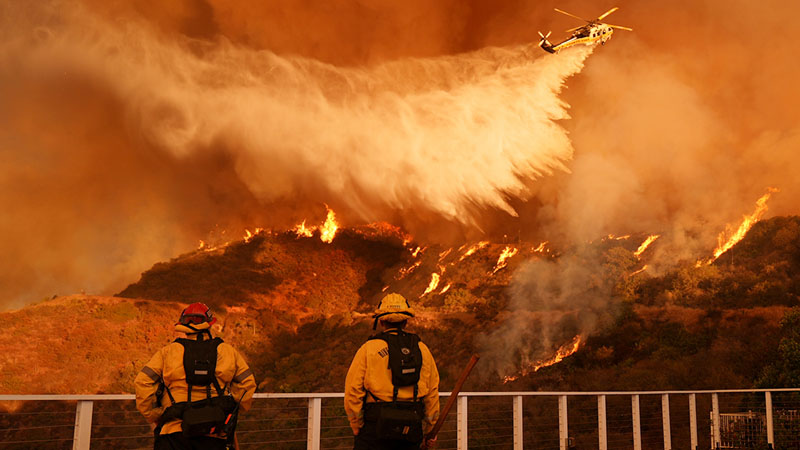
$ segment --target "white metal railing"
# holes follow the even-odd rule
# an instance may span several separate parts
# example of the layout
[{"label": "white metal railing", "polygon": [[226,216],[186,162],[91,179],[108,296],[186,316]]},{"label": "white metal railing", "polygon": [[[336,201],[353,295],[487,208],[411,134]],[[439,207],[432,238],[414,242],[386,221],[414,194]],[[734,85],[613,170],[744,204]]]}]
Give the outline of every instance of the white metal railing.
[{"label": "white metal railing", "polygon": [[[493,438],[516,450],[525,448],[526,432],[541,422],[539,414],[528,411],[527,418],[533,425],[526,424],[524,400],[531,402],[545,398],[555,400],[557,419],[543,428],[558,428],[546,431],[557,437],[557,444],[551,444],[554,449],[567,450],[575,445],[576,435],[585,440],[587,435],[596,436],[597,449],[604,450],[614,447],[642,450],[644,418],[650,433],[658,427],[656,416],[660,416],[660,442],[665,450],[673,449],[673,433],[676,426],[688,439],[676,448],[699,449],[698,417],[709,417],[708,446],[703,448],[719,448],[723,446],[723,434],[730,432],[721,421],[720,396],[740,395],[725,410],[750,409],[757,408],[764,423],[763,443],[775,447],[776,441],[774,395],[794,395],[790,401],[781,403],[777,412],[780,417],[800,422],[800,389],[779,389],[757,390],[735,390],[606,392],[464,392],[459,395],[454,422],[453,448],[462,449],[494,446],[477,442],[470,446],[470,438],[476,439],[477,429],[495,433]],[[320,450],[323,439],[346,444],[352,438],[341,408],[342,393],[258,393],[253,397],[258,403],[279,400],[299,402],[297,406],[270,409],[283,414],[289,408],[300,414],[307,408],[307,415],[284,416],[277,418],[251,419],[255,422],[290,423],[305,422],[302,427],[272,429],[256,427],[242,434],[276,432],[286,437],[288,432],[305,431],[305,438],[263,441],[240,439],[240,443],[259,448],[283,448],[302,445],[311,450]],[[92,441],[93,417],[100,413],[94,406],[98,402],[135,400],[133,395],[0,395],[1,402],[76,402],[72,441],[73,449],[88,450]],[[645,397],[650,400],[660,399],[660,414],[642,415],[642,401]],[[625,396],[630,399],[630,409],[609,419],[608,402],[615,398],[617,412]],[[492,400],[493,404],[508,405],[510,409],[481,411],[480,399]],[[11,420],[4,416],[0,422],[0,433],[49,427],[2,428]],[[711,401],[707,415],[698,415],[698,397]],[[29,441],[0,438],[0,448],[9,443],[44,442],[35,438]],[[570,422],[569,400],[581,404],[572,413],[574,423]],[[148,434],[117,437],[117,439],[148,439]],[[471,429],[470,423],[494,421],[480,428]],[[112,425],[108,427],[144,427],[144,422],[137,424]],[[323,438],[323,431],[335,430],[339,435]],[[323,419],[339,421],[333,426],[322,426]],[[468,414],[471,403],[476,420],[471,422]],[[325,417],[325,408],[338,410]],[[785,420],[780,423],[782,430],[788,429]],[[323,406],[323,401],[333,402],[333,406]],[[590,400],[591,396],[596,398],[596,409]],[[586,421],[587,416],[595,416],[592,423]],[[103,437],[96,440],[112,440],[116,437]],[[448,448],[446,444],[440,442],[440,448]],[[613,431],[609,425],[611,419],[614,423]],[[510,434],[504,435],[502,430],[510,430]],[[646,448],[655,448],[651,441]],[[612,433],[616,440],[608,441]],[[125,414],[135,414],[134,409]],[[15,416],[10,411],[6,416]]]}]

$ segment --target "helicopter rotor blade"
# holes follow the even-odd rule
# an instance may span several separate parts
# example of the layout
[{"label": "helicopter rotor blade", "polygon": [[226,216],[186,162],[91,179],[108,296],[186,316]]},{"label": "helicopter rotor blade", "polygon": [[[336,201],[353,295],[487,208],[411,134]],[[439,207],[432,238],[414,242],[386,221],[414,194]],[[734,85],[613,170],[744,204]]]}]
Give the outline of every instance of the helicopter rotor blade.
[{"label": "helicopter rotor blade", "polygon": [[616,25],[606,24],[612,28],[624,30],[629,31],[633,31],[633,29],[628,27],[620,26]]},{"label": "helicopter rotor blade", "polygon": [[613,8],[599,16],[599,17],[595,20],[600,21],[620,8],[617,7],[613,7]]},{"label": "helicopter rotor blade", "polygon": [[575,15],[559,9],[558,8],[554,8],[555,10],[556,11],[574,18],[587,22],[592,22],[590,21]]},{"label": "helicopter rotor blade", "polygon": [[577,30],[583,28],[583,26],[577,26],[579,27],[570,28],[572,29],[565,30],[565,32],[569,33]]}]

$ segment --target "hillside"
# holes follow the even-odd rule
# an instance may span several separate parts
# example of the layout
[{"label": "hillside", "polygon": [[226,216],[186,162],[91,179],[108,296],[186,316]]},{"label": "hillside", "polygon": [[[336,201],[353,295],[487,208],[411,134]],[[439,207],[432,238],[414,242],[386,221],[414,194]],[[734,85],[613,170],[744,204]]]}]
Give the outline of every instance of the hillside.
[{"label": "hillside", "polygon": [[[414,299],[419,316],[413,327],[434,351],[447,390],[471,353],[481,351],[485,361],[465,389],[535,389],[596,390],[749,387],[760,376],[781,339],[780,320],[791,307],[799,305],[800,217],[779,217],[756,224],[744,240],[714,263],[706,266],[680,265],[660,276],[631,272],[641,264],[633,255],[642,239],[609,239],[559,253],[539,243],[477,243],[457,248],[419,247],[392,230],[352,229],[341,231],[331,244],[289,233],[264,233],[214,249],[203,248],[155,266],[115,297],[72,296],[53,299],[15,311],[0,313],[5,332],[0,337],[0,348],[8,357],[2,360],[1,393],[131,393],[133,377],[154,351],[175,337],[171,326],[184,304],[194,301],[209,302],[220,320],[213,330],[243,351],[258,377],[260,391],[339,391],[354,350],[371,332],[369,313],[383,291],[399,291]],[[518,303],[528,273],[544,274],[569,267],[567,261],[594,264],[593,281],[568,294],[558,293],[563,303]],[[578,350],[561,362],[537,371],[525,370],[521,362],[547,358],[576,335],[582,336]],[[529,331],[492,348],[493,336],[519,322]],[[503,366],[491,363],[509,349],[514,350]],[[515,380],[504,385],[500,375],[516,375]],[[759,339],[752,339],[753,330],[758,329]]]}]

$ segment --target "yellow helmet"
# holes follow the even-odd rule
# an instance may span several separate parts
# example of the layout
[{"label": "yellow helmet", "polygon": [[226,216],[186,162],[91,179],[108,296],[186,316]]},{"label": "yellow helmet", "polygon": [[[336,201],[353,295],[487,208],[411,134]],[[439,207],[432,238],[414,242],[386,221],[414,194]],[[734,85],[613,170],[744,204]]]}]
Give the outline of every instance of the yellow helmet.
[{"label": "yellow helmet", "polygon": [[389,322],[401,322],[406,320],[410,317],[414,317],[414,313],[409,303],[402,295],[395,293],[390,293],[382,298],[373,316],[375,320],[373,328],[377,326],[378,320],[383,320]]}]

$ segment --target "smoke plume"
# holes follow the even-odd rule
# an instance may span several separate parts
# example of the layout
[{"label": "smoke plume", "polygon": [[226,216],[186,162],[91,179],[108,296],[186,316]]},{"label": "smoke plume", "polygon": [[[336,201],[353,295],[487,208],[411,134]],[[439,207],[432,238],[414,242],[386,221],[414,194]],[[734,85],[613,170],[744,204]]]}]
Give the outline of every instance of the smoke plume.
[{"label": "smoke plume", "polygon": [[[435,215],[447,221],[476,225],[476,210],[489,208],[516,215],[507,198],[527,198],[531,180],[565,169],[573,151],[565,130],[556,121],[567,118],[565,103],[557,97],[566,79],[580,70],[591,49],[581,47],[546,59],[531,44],[492,48],[451,56],[404,58],[366,66],[342,67],[299,56],[281,55],[236,44],[224,39],[200,40],[161,31],[139,17],[116,22],[80,4],[53,2],[43,6],[8,10],[2,50],[6,102],[2,113],[10,119],[2,129],[13,163],[3,170],[10,197],[3,196],[4,209],[17,212],[4,223],[3,235],[14,252],[16,273],[5,270],[2,297],[16,301],[60,289],[106,290],[160,258],[177,253],[204,223],[211,230],[210,218],[226,223],[242,223],[260,207],[288,200],[331,203],[353,222],[384,219],[395,211]],[[52,241],[41,246],[35,237]]]}]

